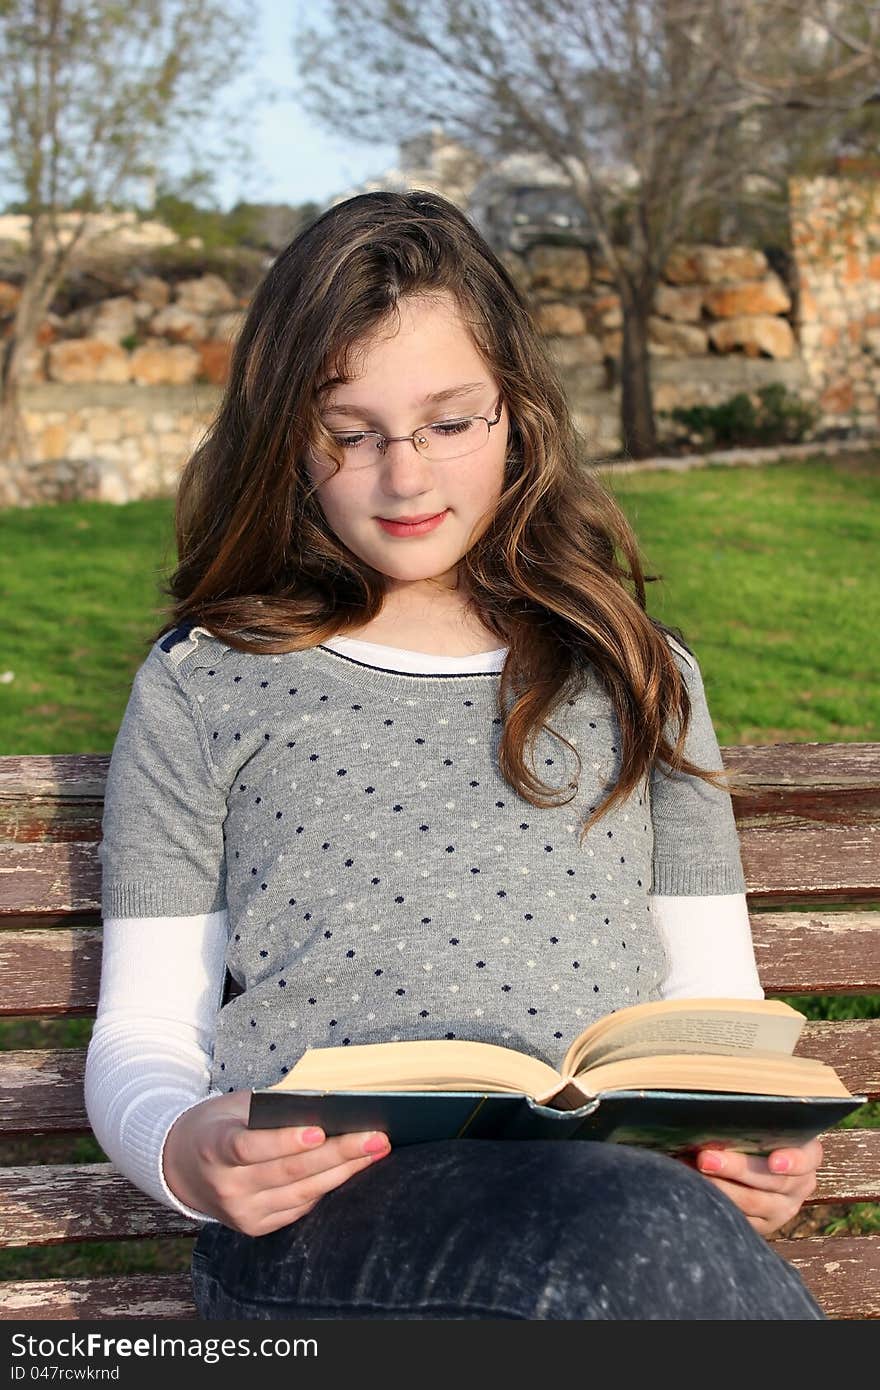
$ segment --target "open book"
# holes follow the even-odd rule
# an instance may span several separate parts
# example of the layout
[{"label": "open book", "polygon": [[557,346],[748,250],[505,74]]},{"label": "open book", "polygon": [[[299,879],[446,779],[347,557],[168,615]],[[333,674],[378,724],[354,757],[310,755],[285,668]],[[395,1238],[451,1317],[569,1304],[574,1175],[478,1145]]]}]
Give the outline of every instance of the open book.
[{"label": "open book", "polygon": [[806,1019],[783,1001],[708,998],[649,1002],[621,1009],[596,1021],[573,1040],[558,1071],[542,1060],[504,1046],[465,1040],[408,1041],[308,1049],[280,1082],[253,1092],[249,1122],[252,1128],[319,1123],[328,1134],[380,1128],[393,1144],[451,1137],[532,1138],[593,1138],[644,1144],[676,1153],[712,1140],[755,1152],[805,1141],[836,1122],[865,1100],[850,1093],[832,1067],[814,1059],[792,1055]]}]

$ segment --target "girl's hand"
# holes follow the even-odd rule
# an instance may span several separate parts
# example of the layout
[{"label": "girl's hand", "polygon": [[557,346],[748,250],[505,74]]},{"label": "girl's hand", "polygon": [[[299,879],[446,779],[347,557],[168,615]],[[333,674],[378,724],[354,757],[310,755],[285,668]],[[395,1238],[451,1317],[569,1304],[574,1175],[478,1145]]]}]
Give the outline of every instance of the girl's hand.
[{"label": "girl's hand", "polygon": [[822,1145],[817,1138],[802,1146],[777,1149],[765,1156],[750,1155],[709,1145],[699,1150],[694,1166],[735,1203],[760,1235],[769,1236],[794,1217],[807,1197],[816,1189],[816,1173],[823,1159]]},{"label": "girl's hand", "polygon": [[163,1168],[167,1184],[182,1203],[250,1236],[264,1235],[297,1220],[309,1212],[323,1195],[391,1151],[385,1134],[362,1132],[327,1139],[318,1127],[251,1130],[246,1126],[251,1092],[239,1091],[209,1098],[183,1113],[168,1132],[163,1152]]}]

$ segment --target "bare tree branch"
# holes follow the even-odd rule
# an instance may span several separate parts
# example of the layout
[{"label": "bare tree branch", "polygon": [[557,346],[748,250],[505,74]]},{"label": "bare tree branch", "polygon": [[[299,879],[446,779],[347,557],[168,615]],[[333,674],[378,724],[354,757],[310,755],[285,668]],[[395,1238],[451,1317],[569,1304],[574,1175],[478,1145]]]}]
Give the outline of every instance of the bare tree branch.
[{"label": "bare tree branch", "polygon": [[671,249],[709,208],[772,205],[747,191],[758,178],[764,191],[783,189],[790,172],[833,153],[833,142],[864,115],[878,72],[880,6],[859,0],[583,0],[328,0],[329,33],[306,22],[295,36],[303,105],[330,128],[358,139],[411,138],[433,122],[490,162],[516,150],[538,155],[571,189],[583,207],[594,240],[613,272],[624,309],[623,431],[632,452],[649,451],[655,438],[650,398],[647,320],[654,288]]}]

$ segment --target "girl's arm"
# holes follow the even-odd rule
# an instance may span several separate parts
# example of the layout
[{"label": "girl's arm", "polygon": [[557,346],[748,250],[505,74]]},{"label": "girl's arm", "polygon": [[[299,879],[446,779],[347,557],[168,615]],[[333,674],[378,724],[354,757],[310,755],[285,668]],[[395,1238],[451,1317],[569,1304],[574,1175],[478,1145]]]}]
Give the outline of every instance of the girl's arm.
[{"label": "girl's arm", "polygon": [[660,992],[663,999],[709,997],[764,998],[764,992],[757,973],[745,893],[702,896],[655,896],[650,899],[651,913],[667,955],[668,967]]},{"label": "girl's arm", "polygon": [[[710,959],[715,952],[732,953],[738,976],[725,983],[722,993],[733,995],[752,979],[749,963],[750,936],[745,908],[745,881],[730,794],[689,775],[654,770],[650,785],[654,846],[653,887],[661,932],[672,944],[667,982],[690,993],[698,985],[722,982]],[[696,1155],[695,1166],[730,1198],[759,1233],[768,1237],[793,1217],[816,1186],[816,1172],[823,1158],[821,1142],[816,1138],[805,1145],[776,1150],[765,1157],[738,1153],[706,1145]],[[702,768],[721,769],[722,762],[697,660],[670,639],[691,700],[691,721],[685,746],[686,756]],[[712,909],[704,912],[699,903],[707,896],[715,900]],[[756,994],[760,987],[756,970],[753,979]],[[719,906],[725,897],[732,899],[729,907]],[[676,956],[676,942],[685,952]]]},{"label": "girl's arm", "polygon": [[90,1125],[108,1158],[143,1191],[184,1214],[202,1220],[214,1219],[181,1203],[166,1183],[162,1160],[167,1133],[182,1113],[218,1091],[210,1091],[210,1040],[223,986],[227,912],[183,917],[105,919],[101,984],[97,1015],[86,1059],[85,1098]]}]

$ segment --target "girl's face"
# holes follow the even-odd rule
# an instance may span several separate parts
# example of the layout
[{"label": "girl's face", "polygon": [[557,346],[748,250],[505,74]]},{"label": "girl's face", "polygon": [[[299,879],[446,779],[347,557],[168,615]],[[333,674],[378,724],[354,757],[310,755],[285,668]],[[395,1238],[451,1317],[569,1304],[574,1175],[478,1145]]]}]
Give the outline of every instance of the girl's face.
[{"label": "girl's face", "polygon": [[[332,463],[315,460],[309,467],[327,523],[338,539],[367,564],[387,576],[389,593],[456,586],[457,565],[488,523],[502,491],[508,433],[507,411],[502,401],[500,419],[477,450],[459,458],[437,463],[418,453],[408,438],[387,445],[384,453],[370,449],[368,463],[348,466],[344,451],[341,471],[332,475]],[[378,431],[386,436],[404,436],[425,425],[477,414],[491,420],[498,414],[499,389],[450,295],[401,300],[399,327],[381,328],[364,342],[357,378],[348,383],[328,385],[321,398],[321,419],[334,432]],[[425,532],[394,535],[379,522],[431,517],[445,512],[440,524]]]}]

